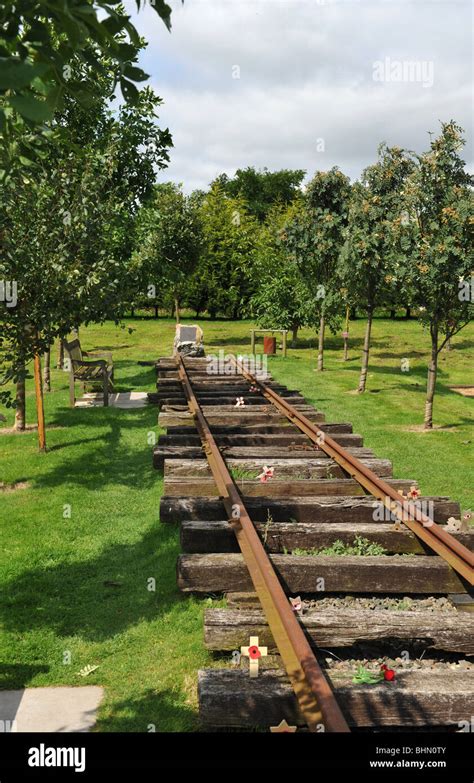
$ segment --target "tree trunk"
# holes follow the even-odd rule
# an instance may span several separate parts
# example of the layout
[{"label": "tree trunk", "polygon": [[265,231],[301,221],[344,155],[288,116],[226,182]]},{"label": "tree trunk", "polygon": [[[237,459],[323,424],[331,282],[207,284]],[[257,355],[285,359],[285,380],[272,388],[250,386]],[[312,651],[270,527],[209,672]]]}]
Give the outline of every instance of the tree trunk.
[{"label": "tree trunk", "polygon": [[406,306],[406,319],[410,319],[411,317],[411,308],[410,306]]},{"label": "tree trunk", "polygon": [[357,318],[357,311],[355,307],[352,307],[350,311],[350,319],[352,320],[356,320]]},{"label": "tree trunk", "polygon": [[396,317],[396,310],[392,308],[390,311],[390,319],[394,320]]},{"label": "tree trunk", "polygon": [[60,338],[58,348],[57,369],[63,370],[64,368],[64,343],[63,339]]},{"label": "tree trunk", "polygon": [[346,336],[342,339],[344,339],[344,350],[343,359],[344,361],[348,361],[348,337]]},{"label": "tree trunk", "polygon": [[158,319],[159,315],[158,317],[158,305],[154,305],[155,319]]},{"label": "tree trunk", "polygon": [[177,297],[175,297],[174,301],[174,305],[176,320],[177,325],[179,322],[180,314],[179,305],[179,301]]},{"label": "tree trunk", "polygon": [[432,429],[433,425],[433,403],[436,384],[438,357],[438,327],[432,325],[431,330],[431,357],[428,369],[427,392],[425,404],[424,429]]},{"label": "tree trunk", "polygon": [[359,382],[358,391],[360,393],[365,392],[369,360],[370,343],[373,313],[372,307],[368,310],[368,314],[363,351],[361,371]]},{"label": "tree trunk", "polygon": [[345,326],[343,334],[344,348],[344,352],[343,357],[344,361],[348,361],[348,343],[349,327],[349,323],[350,309],[348,305],[346,307],[346,311]]},{"label": "tree trunk", "polygon": [[292,338],[291,343],[292,347],[296,347],[298,331],[299,330],[299,326],[297,325],[293,325],[292,328]]},{"label": "tree trunk", "polygon": [[325,322],[325,318],[323,314],[320,319],[319,337],[318,344],[318,354],[317,371],[323,371],[324,349],[324,338]]},{"label": "tree trunk", "polygon": [[50,375],[50,364],[51,358],[50,360],[51,354],[49,349],[44,355],[44,368],[43,372],[44,388],[46,392],[51,392]]},{"label": "tree trunk", "polygon": [[451,351],[452,349],[451,337],[450,339],[449,337],[446,343],[446,349],[447,351]]},{"label": "tree trunk", "polygon": [[16,401],[17,405],[15,409],[15,418],[14,429],[17,431],[24,431],[26,422],[26,406],[25,383],[25,377],[17,381],[16,388]]}]

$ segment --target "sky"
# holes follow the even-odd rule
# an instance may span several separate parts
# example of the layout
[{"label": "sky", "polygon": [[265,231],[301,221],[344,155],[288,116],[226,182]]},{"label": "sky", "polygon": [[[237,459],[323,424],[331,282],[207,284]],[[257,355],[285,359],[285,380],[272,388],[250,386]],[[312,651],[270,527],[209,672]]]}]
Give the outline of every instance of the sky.
[{"label": "sky", "polygon": [[438,133],[441,121],[455,120],[464,128],[467,141],[463,156],[472,172],[473,105],[472,100],[473,42],[472,5],[470,0],[184,0],[167,0],[173,9],[171,34],[149,4],[137,13],[135,1],[127,0],[125,4],[139,32],[149,43],[139,62],[150,76],[149,82],[164,102],[159,112],[159,126],[170,128],[174,145],[169,166],[158,178],[183,184],[185,192],[206,187],[222,171],[232,176],[238,167],[305,169],[309,179],[315,172],[337,166],[353,179],[359,177],[364,167],[375,161],[380,141],[421,152],[429,146],[429,132]]}]

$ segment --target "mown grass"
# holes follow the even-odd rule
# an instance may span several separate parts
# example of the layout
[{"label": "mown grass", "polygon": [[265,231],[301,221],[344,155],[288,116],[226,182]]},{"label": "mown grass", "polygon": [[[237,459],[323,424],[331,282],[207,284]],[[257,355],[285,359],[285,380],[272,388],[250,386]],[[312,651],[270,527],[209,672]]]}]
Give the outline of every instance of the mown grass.
[{"label": "mown grass", "polygon": [[[158,512],[163,476],[151,467],[151,433],[158,433],[156,408],[133,410],[68,408],[67,374],[53,370],[51,393],[45,395],[48,453],[37,453],[36,433],[0,436],[0,480],[7,484],[27,481],[27,488],[0,494],[2,512],[1,597],[2,631],[0,645],[3,676],[1,687],[98,684],[106,688],[97,726],[98,731],[148,731],[151,725],[164,732],[197,730],[196,671],[212,661],[202,644],[202,617],[207,599],[182,597],[176,589],[175,564],[179,549],[177,528],[159,523]],[[352,322],[350,362],[343,363],[340,337],[328,337],[325,373],[315,374],[315,336],[304,329],[296,349],[290,349],[288,358],[273,357],[268,364],[277,379],[301,391],[326,414],[328,421],[349,420],[379,456],[393,459],[396,477],[418,478],[424,494],[446,494],[461,501],[463,508],[474,507],[472,492],[472,401],[449,390],[449,385],[472,383],[473,325],[453,341],[453,351],[442,354],[435,420],[446,429],[425,433],[409,430],[422,422],[428,339],[416,322],[376,320],[368,391],[363,397],[351,394],[357,382],[364,322]],[[81,340],[86,350],[112,349],[119,390],[154,390],[154,369],[137,365],[138,360],[170,354],[175,324],[169,319],[128,320],[133,334],[109,324],[81,330]],[[250,344],[250,322],[202,321],[208,353],[219,350],[247,352]],[[34,392],[28,381],[28,422],[34,422]],[[85,680],[76,674],[88,663],[99,667]],[[400,359],[410,358],[410,373],[401,373]],[[156,579],[156,591],[149,591],[149,578]]]}]

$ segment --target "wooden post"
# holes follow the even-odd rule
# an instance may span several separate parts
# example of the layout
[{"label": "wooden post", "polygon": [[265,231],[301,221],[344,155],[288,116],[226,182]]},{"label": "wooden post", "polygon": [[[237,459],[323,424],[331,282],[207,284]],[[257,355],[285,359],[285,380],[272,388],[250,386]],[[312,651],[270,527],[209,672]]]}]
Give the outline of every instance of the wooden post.
[{"label": "wooden post", "polygon": [[255,331],[253,328],[251,331],[251,352],[254,356],[255,354]]},{"label": "wooden post", "polygon": [[283,330],[282,348],[283,350],[283,358],[286,358],[287,354],[287,330]]},{"label": "wooden post", "polygon": [[41,373],[41,359],[39,354],[36,354],[34,358],[34,374],[37,412],[38,430],[38,435],[39,451],[46,451],[46,442],[45,429],[44,412],[43,391]]}]

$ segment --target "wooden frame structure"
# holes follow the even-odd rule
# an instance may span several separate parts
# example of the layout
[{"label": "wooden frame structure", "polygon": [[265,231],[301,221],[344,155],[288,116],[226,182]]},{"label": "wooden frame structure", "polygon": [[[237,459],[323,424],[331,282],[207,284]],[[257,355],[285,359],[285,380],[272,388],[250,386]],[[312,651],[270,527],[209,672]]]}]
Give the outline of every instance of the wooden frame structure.
[{"label": "wooden frame structure", "polygon": [[288,330],[282,329],[251,329],[251,353],[255,356],[255,334],[262,334],[271,333],[272,335],[275,333],[282,333],[282,354],[285,359],[287,355],[287,338]]}]

